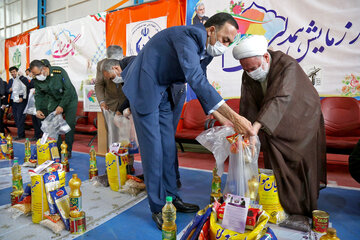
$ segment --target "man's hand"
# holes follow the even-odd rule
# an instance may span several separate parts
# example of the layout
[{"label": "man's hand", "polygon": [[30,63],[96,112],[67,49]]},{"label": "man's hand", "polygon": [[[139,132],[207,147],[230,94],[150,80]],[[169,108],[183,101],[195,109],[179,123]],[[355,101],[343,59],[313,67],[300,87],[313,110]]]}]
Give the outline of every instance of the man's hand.
[{"label": "man's hand", "polygon": [[126,108],[123,112],[124,117],[128,118],[131,114],[131,112],[130,108]]},{"label": "man's hand", "polygon": [[45,116],[42,111],[38,110],[36,113],[36,117],[40,119],[44,119],[45,117]]},{"label": "man's hand", "polygon": [[64,113],[63,112],[63,108],[59,106],[58,106],[55,111],[56,115]]},{"label": "man's hand", "polygon": [[105,102],[102,102],[100,105],[101,108],[105,110],[109,110],[109,108]]},{"label": "man's hand", "polygon": [[1,108],[3,111],[6,107],[6,105],[2,105]]},{"label": "man's hand", "polygon": [[19,98],[19,103],[23,102],[23,98]]},{"label": "man's hand", "polygon": [[12,92],[12,88],[11,89],[10,87],[9,92]]},{"label": "man's hand", "polygon": [[116,111],[116,113],[115,114],[119,116],[121,116],[122,115],[120,111]]},{"label": "man's hand", "polygon": [[250,121],[249,121],[245,118],[239,115],[237,115],[234,122],[233,121],[234,127],[235,132],[242,134],[246,137],[252,136],[256,135],[253,129],[252,130],[252,125]]},{"label": "man's hand", "polygon": [[258,135],[258,133],[261,127],[262,127],[261,123],[260,123],[256,121],[255,121],[252,127],[254,132],[255,132],[255,135]]}]

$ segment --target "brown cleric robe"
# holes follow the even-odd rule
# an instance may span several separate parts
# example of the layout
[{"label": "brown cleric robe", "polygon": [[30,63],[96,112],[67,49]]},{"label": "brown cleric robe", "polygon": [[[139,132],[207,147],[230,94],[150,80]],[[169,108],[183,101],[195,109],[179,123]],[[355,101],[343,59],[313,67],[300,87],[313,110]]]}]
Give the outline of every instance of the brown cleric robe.
[{"label": "brown cleric robe", "polygon": [[273,169],[276,179],[280,201],[283,207],[287,213],[311,216],[312,210],[317,209],[317,205],[320,183],[326,184],[326,148],[324,122],[322,114],[319,95],[309,79],[296,60],[280,51],[269,51],[271,58],[271,62],[267,80],[267,86],[265,96],[259,82],[252,79],[244,72],[242,79],[242,85],[240,107],[240,114],[252,122],[259,121],[263,126],[259,133],[266,168]]}]

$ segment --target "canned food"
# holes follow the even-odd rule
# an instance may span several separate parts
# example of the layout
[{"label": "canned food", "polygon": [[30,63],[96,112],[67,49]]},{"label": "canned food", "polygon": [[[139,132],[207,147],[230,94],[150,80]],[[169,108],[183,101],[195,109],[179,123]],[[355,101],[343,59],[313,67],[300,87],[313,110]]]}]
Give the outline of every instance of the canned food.
[{"label": "canned food", "polygon": [[85,212],[83,211],[81,211],[81,216],[76,218],[70,217],[70,232],[73,234],[81,234],[85,232],[86,230],[86,221]]},{"label": "canned food", "polygon": [[89,179],[91,179],[95,176],[98,176],[98,170],[96,169],[97,170],[90,169],[89,172]]},{"label": "canned food", "polygon": [[327,212],[319,210],[315,210],[312,212],[313,216],[313,231],[320,233],[326,233],[328,227],[329,219],[329,215]]}]

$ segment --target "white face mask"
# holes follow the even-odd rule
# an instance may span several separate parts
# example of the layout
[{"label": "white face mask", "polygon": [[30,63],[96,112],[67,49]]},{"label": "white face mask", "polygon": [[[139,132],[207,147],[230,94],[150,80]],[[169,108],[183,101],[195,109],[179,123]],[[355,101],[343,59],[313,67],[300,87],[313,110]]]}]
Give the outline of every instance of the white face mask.
[{"label": "white face mask", "polygon": [[[269,64],[266,62],[264,57],[262,57],[262,64],[255,70],[251,72],[247,72],[248,75],[253,79],[257,81],[262,82],[266,80],[267,75],[269,71]],[[264,70],[263,68],[264,66]]]},{"label": "white face mask", "polygon": [[115,77],[112,81],[116,84],[119,84],[124,82],[121,76],[117,76],[115,71],[114,71],[116,76]]},{"label": "white face mask", "polygon": [[[207,50],[206,48],[208,54],[214,57],[219,56],[220,56],[225,53],[225,52],[227,49],[227,47],[220,42],[218,41],[216,41],[215,45],[211,45],[210,42],[210,36],[209,38],[207,48]],[[216,30],[215,32],[215,37],[216,35]]]},{"label": "white face mask", "polygon": [[37,75],[36,78],[40,81],[44,81],[46,79],[46,75],[45,77],[42,73],[41,75]]}]

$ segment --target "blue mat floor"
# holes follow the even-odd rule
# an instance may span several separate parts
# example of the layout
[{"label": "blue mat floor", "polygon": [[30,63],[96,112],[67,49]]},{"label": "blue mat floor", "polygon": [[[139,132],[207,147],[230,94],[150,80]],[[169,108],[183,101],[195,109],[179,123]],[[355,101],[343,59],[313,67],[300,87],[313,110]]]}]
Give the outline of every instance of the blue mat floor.
[{"label": "blue mat floor", "polygon": [[[75,239],[161,239],[161,232],[157,229],[155,224],[151,218],[151,213],[149,209],[147,198],[136,205],[132,207],[108,221],[78,237]],[[318,201],[319,209],[326,211],[330,214],[330,220],[334,228],[336,228],[340,239],[344,240],[353,239],[359,239],[360,215],[360,190],[354,190],[328,187],[320,192],[320,196]],[[202,208],[206,206],[209,202],[210,190],[212,175],[210,172],[206,171],[180,168],[182,187],[179,192],[180,195],[185,202],[189,202],[197,204]],[[89,159],[88,154],[73,152],[73,156],[70,160],[70,167],[75,170],[67,174],[67,184],[73,173],[77,173],[81,180],[88,180]],[[187,226],[195,214],[191,214],[177,213],[177,217],[176,221],[179,232]],[[24,156],[24,144],[15,143],[14,148],[15,156],[19,158],[19,163],[22,164]],[[11,188],[0,190],[0,205],[9,204]],[[105,161],[103,157],[98,157],[98,163],[99,175],[105,174]],[[9,167],[11,163],[0,160],[0,168]],[[141,163],[135,163],[136,172],[141,174]],[[225,174],[222,178],[224,186],[226,177]]]}]

